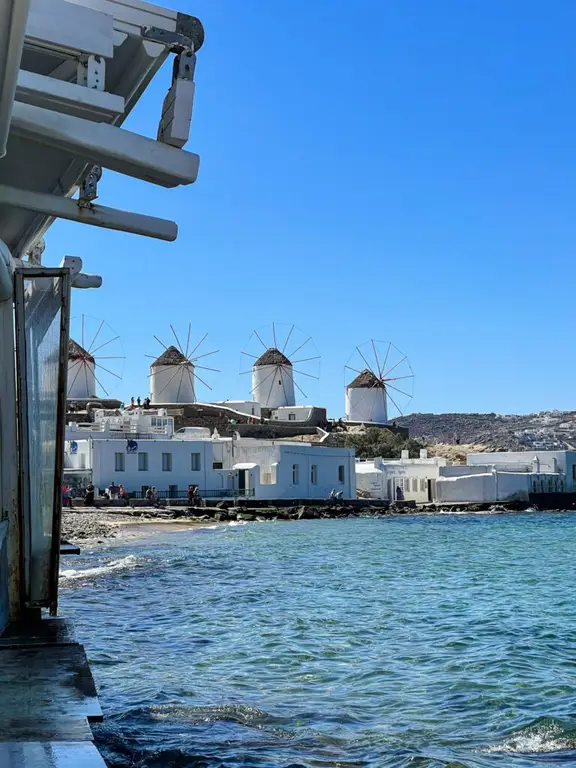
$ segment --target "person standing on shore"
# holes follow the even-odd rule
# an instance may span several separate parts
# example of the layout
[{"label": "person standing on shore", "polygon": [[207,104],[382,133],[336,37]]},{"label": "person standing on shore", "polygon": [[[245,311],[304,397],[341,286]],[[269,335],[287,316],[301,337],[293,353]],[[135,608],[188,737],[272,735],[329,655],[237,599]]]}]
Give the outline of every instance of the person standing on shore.
[{"label": "person standing on shore", "polygon": [[69,488],[67,484],[63,484],[62,489],[62,506],[67,508],[72,509],[72,502],[71,493]]},{"label": "person standing on shore", "polygon": [[85,506],[94,506],[94,487],[92,483],[89,483],[85,490],[84,500]]},{"label": "person standing on shore", "polygon": [[153,507],[157,508],[159,505],[159,497],[155,487],[149,487],[146,493],[146,498]]}]

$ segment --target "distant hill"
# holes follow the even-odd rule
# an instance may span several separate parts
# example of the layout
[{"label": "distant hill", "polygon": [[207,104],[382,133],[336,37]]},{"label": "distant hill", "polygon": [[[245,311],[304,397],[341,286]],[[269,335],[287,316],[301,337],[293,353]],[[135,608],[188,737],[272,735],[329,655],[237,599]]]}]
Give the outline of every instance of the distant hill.
[{"label": "distant hill", "polygon": [[487,450],[556,450],[576,448],[576,411],[548,411],[523,415],[508,415],[472,413],[453,413],[437,414],[417,413],[395,419],[396,425],[409,427],[410,437],[421,438],[429,444],[441,443],[446,444],[471,444],[485,446]]}]

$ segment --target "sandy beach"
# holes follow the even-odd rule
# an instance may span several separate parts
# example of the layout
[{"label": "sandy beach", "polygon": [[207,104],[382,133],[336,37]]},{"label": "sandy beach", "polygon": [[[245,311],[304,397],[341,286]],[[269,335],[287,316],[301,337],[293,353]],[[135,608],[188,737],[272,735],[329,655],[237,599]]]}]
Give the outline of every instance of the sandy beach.
[{"label": "sandy beach", "polygon": [[126,513],[125,509],[109,508],[105,510],[80,508],[76,510],[63,510],[62,525],[62,539],[76,544],[88,540],[101,540],[119,536],[126,537],[144,535],[149,533],[173,531],[201,527],[213,526],[221,524],[213,520],[189,517],[177,519],[168,519],[160,515],[167,514],[162,510],[140,508],[138,516]]}]

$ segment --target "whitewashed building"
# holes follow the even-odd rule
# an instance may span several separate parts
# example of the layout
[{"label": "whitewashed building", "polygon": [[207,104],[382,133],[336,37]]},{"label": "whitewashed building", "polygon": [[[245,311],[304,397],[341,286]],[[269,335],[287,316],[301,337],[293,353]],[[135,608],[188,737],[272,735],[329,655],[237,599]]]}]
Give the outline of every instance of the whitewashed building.
[{"label": "whitewashed building", "polygon": [[304,405],[295,405],[291,406],[282,406],[271,410],[271,420],[275,421],[298,422],[305,422],[309,420],[315,408],[314,406]]},{"label": "whitewashed building", "polygon": [[436,493],[436,484],[441,468],[446,465],[446,459],[439,457],[428,458],[426,449],[422,449],[419,458],[410,459],[408,451],[403,451],[401,459],[388,459],[380,457],[367,460],[356,460],[356,485],[358,494],[363,497],[388,500],[392,501],[400,499],[424,503],[434,500]]},{"label": "whitewashed building", "polygon": [[224,400],[222,401],[216,401],[213,405],[221,406],[243,415],[253,416],[260,419],[261,413],[261,403],[251,400]]},{"label": "whitewashed building", "polygon": [[471,454],[467,456],[467,464],[459,466],[447,466],[442,468],[436,486],[437,501],[441,503],[462,502],[475,502],[480,503],[517,500],[527,501],[531,493],[559,493],[576,491],[576,451],[535,451],[523,452],[502,452]]},{"label": "whitewashed building", "polygon": [[[354,450],[345,448],[325,448],[316,445],[234,437],[222,437],[203,428],[186,428],[170,435],[173,424],[158,425],[156,429],[165,429],[165,434],[155,434],[145,431],[143,423],[131,424],[131,432],[111,430],[102,413],[92,430],[76,425],[66,429],[65,462],[67,483],[77,487],[90,479],[96,488],[105,489],[113,481],[124,486],[127,491],[141,493],[151,486],[172,497],[184,497],[189,484],[197,484],[205,497],[245,496],[260,499],[326,499],[332,490],[341,491],[345,499],[356,498]],[[147,414],[146,419],[171,419]]]},{"label": "whitewashed building", "polygon": [[138,435],[143,435],[147,437],[171,437],[174,433],[174,417],[168,416],[166,409],[127,409],[120,413],[103,409],[95,410],[94,415],[94,422],[84,423],[71,422],[66,428],[66,439],[70,441],[94,437],[100,439],[127,438]]}]

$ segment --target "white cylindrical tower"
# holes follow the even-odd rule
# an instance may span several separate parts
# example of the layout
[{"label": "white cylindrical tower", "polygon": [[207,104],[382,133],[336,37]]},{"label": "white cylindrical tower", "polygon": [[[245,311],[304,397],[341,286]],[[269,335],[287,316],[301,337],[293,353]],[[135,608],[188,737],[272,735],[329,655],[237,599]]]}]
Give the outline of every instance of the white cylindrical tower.
[{"label": "white cylindrical tower", "polygon": [[346,403],[345,408],[346,420],[353,422],[385,424],[387,420],[386,391],[384,382],[368,369],[364,369],[346,388]]},{"label": "white cylindrical tower", "polygon": [[164,353],[153,362],[150,368],[151,390],[151,404],[196,403],[195,389],[194,366],[175,346],[169,346]]},{"label": "white cylindrical tower", "polygon": [[276,348],[270,347],[256,361],[252,369],[252,390],[253,400],[265,408],[276,408],[286,406],[292,406],[296,405],[292,364],[288,358]]},{"label": "white cylindrical tower", "polygon": [[95,361],[94,357],[76,342],[69,338],[68,347],[68,390],[67,395],[68,399],[87,399],[96,397],[96,388]]}]

